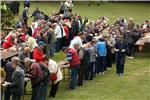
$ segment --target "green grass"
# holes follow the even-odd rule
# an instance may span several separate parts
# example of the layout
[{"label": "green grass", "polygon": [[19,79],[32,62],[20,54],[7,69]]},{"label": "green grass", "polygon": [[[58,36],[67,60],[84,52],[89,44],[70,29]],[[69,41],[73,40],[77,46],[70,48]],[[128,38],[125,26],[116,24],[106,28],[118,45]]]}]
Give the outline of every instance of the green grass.
[{"label": "green grass", "polygon": [[[100,76],[99,75],[94,78],[94,80],[90,81],[86,81],[82,87],[77,87],[74,91],[68,90],[68,82],[66,81],[61,81],[57,95],[53,100],[149,100],[150,98],[150,74],[150,63],[148,59],[150,56],[150,55],[145,55],[141,54],[134,57],[136,58],[132,60],[130,59],[126,59],[125,69],[125,73],[124,76],[118,77],[115,73],[115,65],[112,66],[114,67],[110,70],[106,71],[104,75]],[[25,96],[25,100],[29,100],[29,99],[31,95],[27,96]],[[63,54],[58,54],[59,56]],[[51,98],[49,99],[46,100],[51,100]]]},{"label": "green grass", "polygon": [[[84,17],[85,16],[87,16],[89,19],[94,20],[100,17],[101,16],[105,16],[109,18],[110,19],[110,23],[112,23],[120,16],[122,16],[128,20],[129,17],[133,17],[135,22],[138,23],[143,23],[143,21],[150,19],[150,3],[146,3],[142,2],[141,3],[131,2],[126,2],[124,3],[120,2],[116,3],[108,2],[100,4],[100,6],[96,6],[96,4],[92,4],[91,6],[88,6],[87,2],[75,2],[73,10],[73,13],[76,13]],[[29,10],[29,13],[32,14],[32,13],[35,9],[37,6],[41,9],[40,10],[49,15],[54,11],[59,11],[59,2],[31,2],[31,6]],[[20,14],[18,15],[21,15],[23,10],[23,5],[22,3],[20,9]],[[30,23],[32,20],[32,18],[30,18]]]},{"label": "green grass", "polygon": [[[141,54],[137,56],[135,56],[135,59],[131,60],[130,59],[126,59],[125,70],[125,75],[121,77],[117,77],[115,74],[115,66],[114,64],[112,69],[107,71],[104,75],[95,77],[94,80],[90,81],[86,81],[82,87],[78,87],[74,90],[72,91],[67,89],[68,87],[68,82],[64,81],[61,81],[58,92],[56,96],[56,98],[52,99],[53,98],[46,99],[49,100],[150,100],[150,64],[149,60],[150,56]],[[98,6],[93,5],[89,7],[87,3],[76,3],[74,8],[73,9],[73,13],[77,13],[83,16],[87,16],[92,20],[94,20],[101,16],[106,16],[109,18],[111,23],[115,21],[119,16],[123,16],[126,18],[133,17],[136,23],[141,23],[145,20],[150,18],[150,4],[148,3],[135,3],[137,2],[131,3],[103,3],[102,5]],[[53,10],[54,11],[58,11],[59,4],[57,3],[43,2],[37,3],[33,2],[35,3],[31,3],[30,11],[30,15],[32,13],[36,6],[39,6],[42,11],[47,14],[51,14]],[[53,59],[57,61],[59,61],[65,58],[65,56],[62,52],[55,54],[57,55],[51,59]],[[32,95],[25,95],[24,100],[30,100],[31,96]],[[21,5],[20,12],[20,16],[23,8],[23,5]],[[29,84],[28,86],[28,90],[32,90]],[[31,17],[30,19],[30,23],[32,21]]]}]

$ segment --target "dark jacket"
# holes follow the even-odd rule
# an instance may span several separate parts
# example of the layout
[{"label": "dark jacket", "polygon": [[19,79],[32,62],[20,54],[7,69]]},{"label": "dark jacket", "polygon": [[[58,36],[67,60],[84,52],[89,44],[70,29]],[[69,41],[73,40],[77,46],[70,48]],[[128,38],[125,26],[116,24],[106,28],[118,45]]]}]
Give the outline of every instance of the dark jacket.
[{"label": "dark jacket", "polygon": [[10,82],[12,82],[12,76],[14,69],[12,66],[12,63],[11,62],[7,62],[5,65],[4,69],[6,73],[5,81]]},{"label": "dark jacket", "polygon": [[24,93],[24,76],[25,78],[24,70],[22,68],[18,67],[17,68],[13,73],[12,79],[12,83],[8,86],[12,88],[11,89],[12,94],[19,95],[23,95]]},{"label": "dark jacket", "polygon": [[[116,62],[120,64],[124,64],[125,62],[125,55],[126,49],[127,51],[127,45],[125,41],[120,42],[122,41],[117,40],[115,46],[116,49],[118,49],[120,50],[116,52]],[[123,48],[125,51],[125,52],[122,52]]]}]

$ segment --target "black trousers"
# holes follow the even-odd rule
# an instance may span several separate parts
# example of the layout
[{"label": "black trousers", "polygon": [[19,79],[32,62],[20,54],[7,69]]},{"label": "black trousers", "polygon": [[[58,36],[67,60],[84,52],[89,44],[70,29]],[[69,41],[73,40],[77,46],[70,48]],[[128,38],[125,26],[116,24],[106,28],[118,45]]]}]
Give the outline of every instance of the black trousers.
[{"label": "black trousers", "polygon": [[123,74],[124,72],[124,64],[121,64],[117,63],[116,66],[116,74]]},{"label": "black trousers", "polygon": [[23,18],[25,26],[26,26],[27,28],[28,24],[27,21],[28,23],[28,18]]},{"label": "black trousers", "polygon": [[21,100],[21,95],[18,95],[12,94],[12,100]]},{"label": "black trousers", "polygon": [[86,64],[81,64],[79,69],[78,76],[78,84],[79,86],[83,85],[84,73],[85,75],[85,70],[87,66]]},{"label": "black trousers", "polygon": [[58,82],[55,84],[52,83],[51,87],[50,96],[55,97],[56,93],[58,89],[59,82]]},{"label": "black trousers", "polygon": [[10,100],[11,92],[11,88],[10,87],[6,87],[4,95],[4,100]]},{"label": "black trousers", "polygon": [[93,72],[94,68],[93,70],[95,63],[96,62],[90,62],[89,71],[89,79],[92,80],[93,80]]},{"label": "black trousers", "polygon": [[129,51],[128,52],[128,56],[133,56],[134,54],[134,44],[128,44]]},{"label": "black trousers", "polygon": [[105,66],[111,68],[112,66],[112,53],[110,52],[108,52],[106,56],[106,63],[107,65]]},{"label": "black trousers", "polygon": [[105,56],[99,56],[98,61],[98,73],[100,73],[104,72],[106,68],[105,67]]}]

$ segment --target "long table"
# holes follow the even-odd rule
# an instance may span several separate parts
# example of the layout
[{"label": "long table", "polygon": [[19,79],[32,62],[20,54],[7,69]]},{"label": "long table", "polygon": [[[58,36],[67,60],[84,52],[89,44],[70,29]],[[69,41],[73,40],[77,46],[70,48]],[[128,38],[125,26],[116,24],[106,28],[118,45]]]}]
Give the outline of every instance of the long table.
[{"label": "long table", "polygon": [[19,54],[19,51],[4,51],[6,52],[1,52],[1,57],[0,58],[1,60],[5,60],[9,58]]}]

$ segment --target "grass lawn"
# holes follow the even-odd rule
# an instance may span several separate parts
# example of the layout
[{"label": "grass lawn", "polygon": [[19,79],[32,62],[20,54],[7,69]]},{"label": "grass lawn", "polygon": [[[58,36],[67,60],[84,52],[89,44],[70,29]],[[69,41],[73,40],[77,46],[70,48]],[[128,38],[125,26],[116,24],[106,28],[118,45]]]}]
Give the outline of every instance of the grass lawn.
[{"label": "grass lawn", "polygon": [[[112,66],[114,67],[110,70],[106,71],[104,75],[95,77],[94,80],[90,81],[86,81],[86,83],[81,87],[76,87],[78,88],[72,91],[67,89],[68,83],[69,82],[61,81],[58,92],[56,96],[57,97],[53,99],[51,98],[46,99],[49,100],[150,100],[150,63],[149,61],[150,55],[141,55],[136,56],[134,60],[126,59],[125,70],[125,75],[120,77],[117,77],[115,73],[115,65]],[[110,20],[111,24],[117,17],[121,16],[123,16],[126,18],[133,17],[136,23],[141,23],[145,20],[150,18],[150,4],[148,3],[105,3],[99,6],[94,5],[88,6],[87,7],[87,3],[80,3],[82,4],[76,3],[74,9],[73,7],[73,12],[79,14],[83,16],[87,16],[92,20],[96,19],[101,16],[107,16]],[[33,2],[35,3],[31,3],[30,14],[32,13],[36,6],[39,6],[42,11],[47,14],[51,14],[52,11],[58,11],[59,4],[57,3],[43,2],[37,3]],[[64,58],[64,54],[62,53],[58,53],[53,59],[57,60],[58,61]],[[25,95],[24,100],[30,100],[31,96],[32,95]],[[21,3],[20,13],[22,12],[23,6]],[[28,84],[28,90],[31,90],[30,86]],[[32,20],[33,19],[28,20],[31,22]]]},{"label": "grass lawn", "polygon": [[[143,23],[143,21],[150,19],[150,3],[145,3],[141,2],[141,3],[132,2],[120,3],[122,2],[116,3],[114,3],[108,2],[100,4],[100,6],[95,5],[97,4],[93,4],[90,6],[88,6],[87,2],[75,2],[73,10],[73,13],[76,13],[84,17],[85,16],[87,16],[89,19],[94,20],[100,17],[101,16],[105,16],[109,18],[110,19],[110,23],[114,22],[119,16],[122,16],[128,20],[129,17],[133,17],[135,22],[138,23]],[[40,10],[49,15],[54,11],[59,11],[60,2],[31,2],[31,6],[29,10],[29,14],[33,14],[32,13],[35,9],[37,6],[41,9]],[[21,16],[23,9],[23,4],[21,4],[20,9],[20,13],[19,15]],[[31,23],[32,19],[32,18],[30,18],[29,20]]]},{"label": "grass lawn", "polygon": [[[140,54],[135,56],[135,59],[131,60],[132,59],[126,59],[125,69],[125,73],[124,76],[119,76],[121,77],[116,76],[115,71],[115,65],[112,66],[114,67],[110,70],[106,71],[104,75],[98,75],[91,81],[86,81],[82,87],[77,87],[74,91],[68,90],[68,82],[63,80],[64,81],[61,81],[57,95],[54,99],[50,98],[47,97],[47,100],[149,100],[150,98],[150,63],[148,58],[150,58],[150,54]],[[54,59],[58,60],[57,56],[58,57],[63,58],[61,57],[65,55],[61,53],[58,54],[56,56]],[[32,95],[25,95],[24,100],[29,100],[31,96]],[[31,90],[30,85],[28,85],[28,90]]]}]

